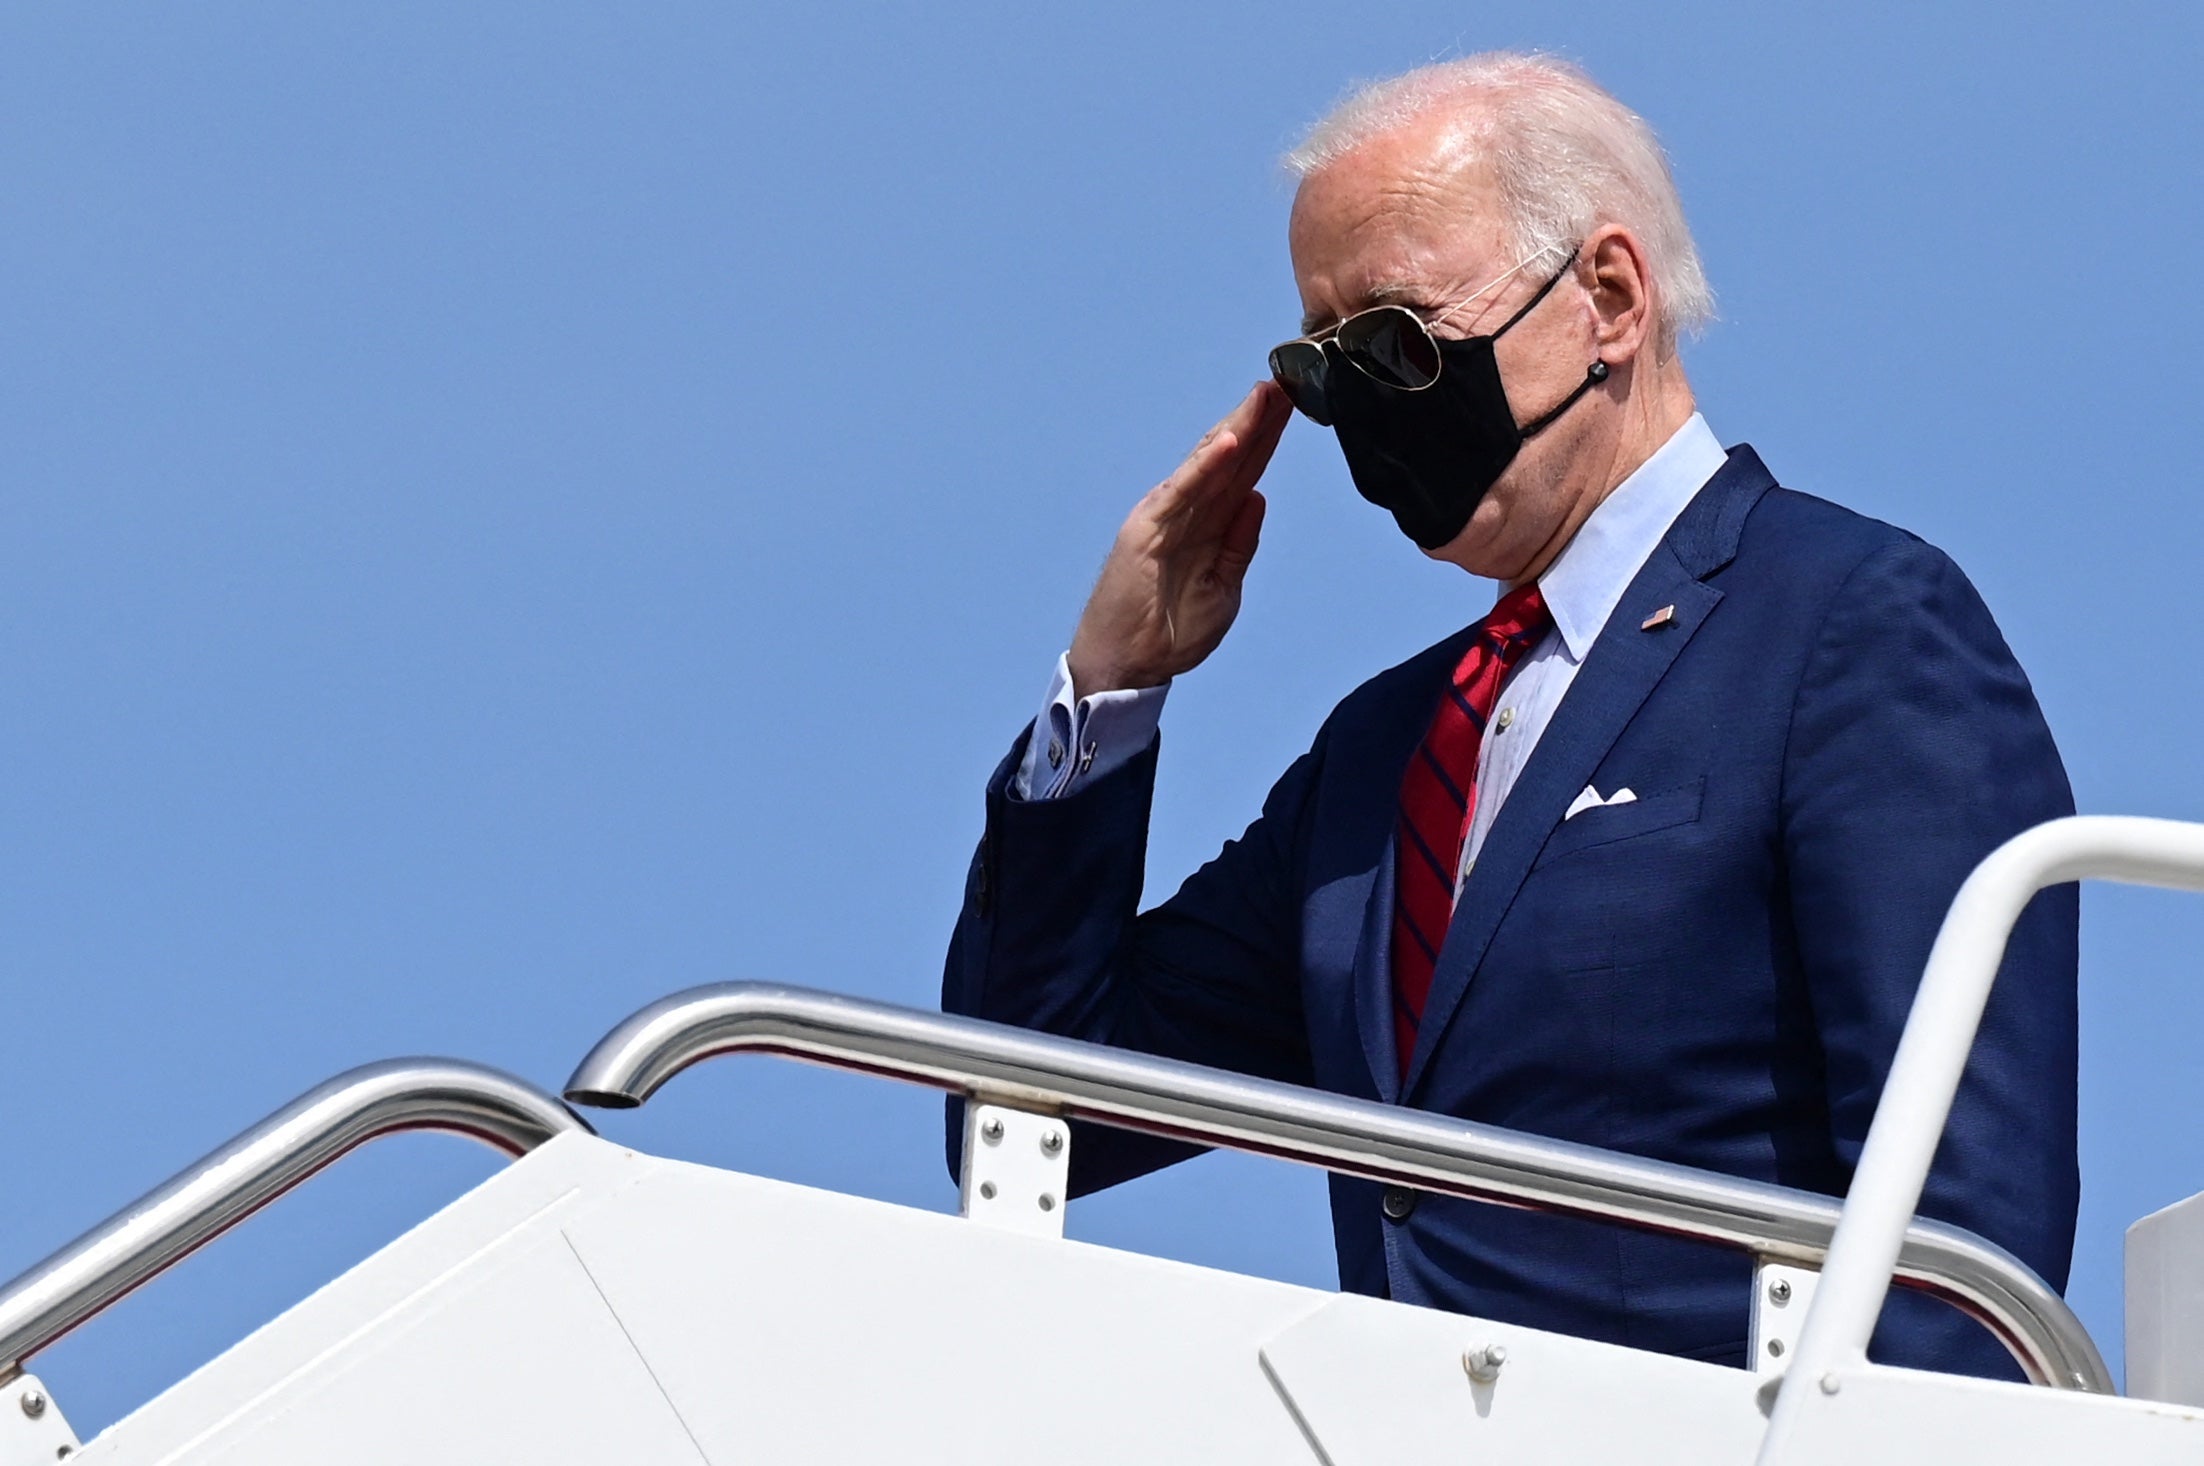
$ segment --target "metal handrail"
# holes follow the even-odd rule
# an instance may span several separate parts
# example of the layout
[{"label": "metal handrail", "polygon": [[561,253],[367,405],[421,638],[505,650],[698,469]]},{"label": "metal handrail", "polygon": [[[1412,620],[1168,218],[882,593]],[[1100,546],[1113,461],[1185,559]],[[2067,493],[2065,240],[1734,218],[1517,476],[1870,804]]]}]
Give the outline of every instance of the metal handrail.
[{"label": "metal handrail", "polygon": [[2044,823],[2015,836],[1985,858],[1961,885],[1935,940],[1857,1167],[1844,1216],[1763,1441],[1761,1462],[1781,1460],[1802,1427],[1808,1380],[1821,1389],[1840,1385],[1839,1371],[1866,1363],[1866,1349],[1887,1290],[1901,1227],[1919,1201],[2013,928],[2032,897],[2048,886],[2090,878],[2204,892],[2204,824],[2135,817],[2073,816]]},{"label": "metal handrail", "polygon": [[316,1087],[0,1288],[0,1381],[18,1372],[24,1359],[364,1142],[399,1131],[432,1130],[467,1135],[517,1158],[562,1133],[590,1131],[586,1122],[538,1088],[489,1066],[444,1059],[400,1059],[354,1068]]},{"label": "metal handrail", "polygon": [[[1465,1198],[1593,1218],[1739,1248],[1769,1261],[1819,1265],[1842,1210],[1834,1198],[1002,1025],[771,983],[731,982],[679,992],[635,1012],[584,1057],[564,1090],[572,1103],[619,1109],[639,1105],[675,1074],[704,1058],[737,1051],[779,1054],[967,1094],[976,1099],[1316,1165],[1333,1172]],[[1907,1284],[1950,1301],[1992,1329],[2037,1384],[2113,1394],[2111,1375],[2083,1326],[2055,1291],[2011,1254],[1960,1228],[1916,1219],[1906,1230],[1896,1275]]]}]

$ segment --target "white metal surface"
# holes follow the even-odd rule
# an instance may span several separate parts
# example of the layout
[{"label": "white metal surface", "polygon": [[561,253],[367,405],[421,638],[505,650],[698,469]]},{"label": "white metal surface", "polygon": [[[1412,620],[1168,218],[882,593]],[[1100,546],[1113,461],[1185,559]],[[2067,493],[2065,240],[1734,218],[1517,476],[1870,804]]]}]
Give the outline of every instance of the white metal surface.
[{"label": "white metal surface", "polygon": [[1787,1459],[1801,1466],[2015,1466],[2195,1466],[2204,1459],[2204,1412],[2191,1408],[1869,1365],[1826,1372],[1803,1395]]},{"label": "white metal surface", "polygon": [[552,1141],[87,1445],[84,1461],[262,1466],[531,1462],[950,1461],[998,1460],[1290,1462],[1311,1457],[1256,1361],[1258,1343],[1327,1295],[1060,1241],[1016,1236],[945,1216],[636,1155],[592,1138]]},{"label": "white metal surface", "polygon": [[2204,825],[2143,818],[2095,816],[2054,820],[2013,838],[1983,861],[1962,885],[1939,931],[1873,1120],[1792,1366],[1786,1372],[1759,1459],[1763,1466],[1790,1461],[1799,1444],[1804,1402],[1823,1384],[1860,1367],[1927,1176],[2012,927],[2030,898],[2043,887],[2088,877],[2204,891]]},{"label": "white metal surface", "polygon": [[[626,1152],[583,1135],[551,1141],[221,1354],[84,1445],[77,1462],[183,1463],[280,1459],[298,1444],[298,1432],[331,1429],[289,1460],[320,1466],[463,1460],[462,1449],[483,1450],[480,1460],[537,1460],[546,1466],[582,1466],[583,1462],[685,1460],[658,1449],[667,1437],[647,1411],[639,1410],[616,1337],[580,1326],[559,1331],[562,1313],[572,1323],[587,1315],[557,1277],[546,1280],[544,1254],[532,1250],[593,1198],[616,1194],[632,1177]],[[501,1331],[495,1320],[510,1292],[526,1295],[531,1286],[548,1286],[542,1302],[509,1300],[522,1311]],[[506,1452],[509,1441],[541,1453]]]},{"label": "white metal surface", "polygon": [[2126,1239],[2125,1330],[2127,1393],[2138,1398],[2204,1406],[2204,1193],[2147,1216],[2130,1227]]},{"label": "white metal surface", "polygon": [[[1698,1466],[1747,1460],[1764,1426],[1751,1375],[1664,1356],[1355,1296],[1335,1298],[1264,1343],[1261,1353],[1264,1368],[1329,1466],[1401,1466],[1430,1462],[1630,1463],[1634,1466]],[[1496,1346],[1505,1350],[1505,1365],[1478,1378],[1464,1361]]]},{"label": "white metal surface", "polygon": [[[1534,1460],[1545,1466],[1745,1466],[1761,1437],[1763,1380],[1755,1374],[1446,1313],[1280,1284],[651,1157],[578,1133],[550,1141],[85,1445],[75,1460],[119,1466],[366,1466],[527,1461],[533,1466],[781,1461],[1246,1463],[1393,1466],[1403,1460]],[[1865,1366],[1829,1374],[1835,1393],[1810,1392],[1796,1440],[1800,1461],[1884,1466],[2204,1461],[2204,1411]]]},{"label": "white metal surface", "polygon": [[0,1466],[48,1466],[71,1457],[79,1447],[79,1441],[41,1379],[22,1373],[0,1385]]},{"label": "white metal surface", "polygon": [[[480,1463],[820,1461],[1285,1464],[1295,1462],[1462,1458],[1472,1447],[1558,1466],[1744,1461],[1759,1423],[1752,1374],[1370,1299],[1350,1298],[1062,1240],[1021,1236],[930,1213],[637,1155],[579,1134],[546,1144],[83,1447],[83,1463],[252,1466]],[[1470,1377],[1464,1355],[1503,1344],[1506,1364],[1484,1381]]]},{"label": "white metal surface", "polygon": [[1070,1144],[1069,1127],[1060,1117],[976,1102],[967,1104],[959,1207],[963,1216],[982,1225],[1043,1237],[1063,1236]]}]

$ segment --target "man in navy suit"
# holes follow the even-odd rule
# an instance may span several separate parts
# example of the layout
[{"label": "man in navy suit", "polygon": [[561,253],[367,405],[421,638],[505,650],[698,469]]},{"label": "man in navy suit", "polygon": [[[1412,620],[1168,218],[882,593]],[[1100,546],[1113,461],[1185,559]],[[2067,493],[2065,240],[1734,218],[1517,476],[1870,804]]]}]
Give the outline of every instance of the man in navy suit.
[{"label": "man in navy suit", "polygon": [[[944,978],[945,1009],[1833,1195],[1847,1188],[1935,929],[1964,875],[2005,838],[2073,809],[2061,762],[2029,686],[1976,592],[1947,556],[1905,532],[1779,486],[1749,446],[1723,450],[1697,411],[1675,341],[1709,314],[1709,295],[1660,148],[1643,122],[1572,68],[1544,59],[1492,54],[1429,68],[1367,88],[1316,128],[1289,160],[1301,176],[1288,231],[1305,332],[1272,355],[1273,373],[1134,509],[1113,547],[1039,718],[997,771]],[[1213,651],[1233,620],[1264,510],[1255,485],[1294,407],[1336,430],[1355,485],[1429,555],[1504,587],[1495,612],[1352,691],[1274,787],[1255,822],[1159,906],[1138,911],[1163,690]],[[1333,1178],[1339,1276],[1346,1289],[1708,1360],[1744,1363],[1750,1264],[1742,1255],[1664,1236]],[[2076,895],[2071,885],[2039,896],[2013,938],[1921,1209],[2000,1243],[2062,1288],[2076,1213]],[[1896,1293],[1876,1350],[1891,1362],[2019,1377],[1988,1333],[1933,1300]],[[1103,1187],[1190,1153],[1149,1137],[1095,1130],[1074,1146],[1074,1191]]]}]

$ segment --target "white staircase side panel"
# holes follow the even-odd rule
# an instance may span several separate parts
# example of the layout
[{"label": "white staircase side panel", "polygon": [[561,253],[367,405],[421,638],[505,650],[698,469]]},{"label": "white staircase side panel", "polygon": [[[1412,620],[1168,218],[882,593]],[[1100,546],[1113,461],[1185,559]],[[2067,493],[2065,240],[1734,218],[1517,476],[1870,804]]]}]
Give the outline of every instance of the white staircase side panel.
[{"label": "white staircase side panel", "polygon": [[[1741,1370],[1712,1371],[1722,1388],[1708,1388],[1710,1365],[1351,1295],[1340,1296],[1264,1344],[1262,1362],[1330,1466],[1387,1466],[1440,1459],[1504,1462],[1628,1462],[1651,1466],[1691,1466],[1750,1461],[1766,1425],[1756,1400],[1757,1378]],[[1504,1363],[1490,1366],[1494,1345],[1504,1351]]]},{"label": "white staircase side panel", "polygon": [[[634,1154],[593,1137],[570,1135],[517,1162],[89,1443],[77,1459],[114,1465],[330,1463],[833,1460],[1267,1463],[1368,1460],[1379,1449],[1453,1458],[1472,1443],[1559,1466],[1748,1460],[1757,1414],[1754,1375],[1369,1299],[1351,1298],[1063,1240],[1019,1235],[947,1216]],[[1471,1379],[1462,1355],[1496,1341],[1512,1352],[1497,1374]]]},{"label": "white staircase side panel", "polygon": [[2130,1226],[2126,1239],[2125,1285],[2126,1389],[2132,1397],[2204,1406],[2204,1195],[2198,1195],[2149,1215]]},{"label": "white staircase side panel", "polygon": [[460,1459],[462,1442],[474,1459],[527,1462],[534,1466],[599,1466],[610,1461],[645,1466],[696,1466],[705,1459],[563,1239],[555,1231],[499,1256],[481,1271],[448,1278],[341,1358],[297,1376],[285,1390],[162,1458],[231,1466],[280,1462],[349,1466]]},{"label": "white staircase side panel", "polygon": [[636,1343],[714,1462],[766,1447],[772,1459],[819,1460],[1281,1463],[1313,1459],[1257,1364],[1258,1341],[1322,1304],[1332,1295],[1071,1242],[996,1230],[951,1217],[688,1166],[669,1165],[620,1204],[569,1222],[568,1233]]},{"label": "white staircase side panel", "polygon": [[[638,1177],[633,1155],[584,1134],[558,1138],[496,1175],[128,1415],[83,1447],[75,1459],[87,1463],[215,1460],[221,1440],[246,1430],[256,1416],[281,1413],[362,1357],[421,1333],[405,1347],[427,1352],[455,1306],[477,1288],[486,1288],[485,1313],[526,1306],[527,1282],[521,1283],[517,1302],[497,1286],[505,1263],[557,1237],[557,1219],[576,1207],[599,1203]],[[387,1421],[358,1442],[371,1449],[383,1431],[403,1429],[404,1413],[394,1402]],[[335,1440],[318,1443],[310,1459],[341,1459]]]},{"label": "white staircase side panel", "polygon": [[2204,1412],[2189,1407],[1870,1365],[1828,1372],[1804,1395],[1799,1428],[1783,1458],[1784,1466],[1938,1466],[1979,1461],[2002,1466],[2195,1466],[2204,1460]]}]

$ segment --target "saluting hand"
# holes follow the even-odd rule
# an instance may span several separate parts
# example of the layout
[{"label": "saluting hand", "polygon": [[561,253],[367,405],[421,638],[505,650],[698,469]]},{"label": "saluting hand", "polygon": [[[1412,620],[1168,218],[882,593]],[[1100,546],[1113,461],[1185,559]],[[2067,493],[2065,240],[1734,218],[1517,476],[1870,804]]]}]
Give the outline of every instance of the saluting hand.
[{"label": "saluting hand", "polygon": [[1266,502],[1256,488],[1291,413],[1290,402],[1276,383],[1265,380],[1207,434],[1172,475],[1141,498],[1120,530],[1082,615],[1068,658],[1076,695],[1155,686],[1200,664],[1219,644],[1238,613],[1245,574],[1257,547]]}]

